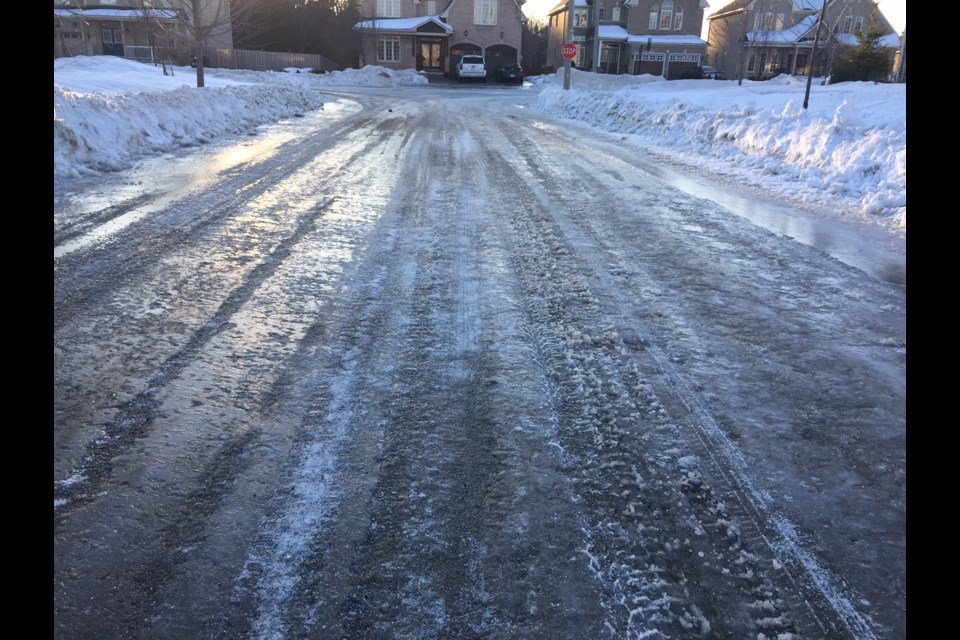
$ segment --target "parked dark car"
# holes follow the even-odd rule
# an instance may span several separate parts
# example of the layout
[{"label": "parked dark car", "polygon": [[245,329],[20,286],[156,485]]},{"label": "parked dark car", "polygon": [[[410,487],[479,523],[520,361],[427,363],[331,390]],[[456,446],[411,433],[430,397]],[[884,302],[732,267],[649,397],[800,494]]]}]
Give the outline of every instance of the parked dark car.
[{"label": "parked dark car", "polygon": [[723,79],[716,68],[709,66],[698,66],[685,70],[680,77],[682,79]]},{"label": "parked dark car", "polygon": [[497,74],[497,80],[502,83],[522,83],[524,78],[524,73],[522,67],[518,64],[509,64],[499,67]]}]

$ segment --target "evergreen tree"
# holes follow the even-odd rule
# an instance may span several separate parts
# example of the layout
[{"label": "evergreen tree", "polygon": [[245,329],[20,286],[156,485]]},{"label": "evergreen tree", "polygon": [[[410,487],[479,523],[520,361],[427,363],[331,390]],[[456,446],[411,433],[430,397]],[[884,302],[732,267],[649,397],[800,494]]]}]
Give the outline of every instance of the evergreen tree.
[{"label": "evergreen tree", "polygon": [[549,24],[545,19],[537,18],[529,18],[522,26],[522,58],[521,63],[527,75],[536,75],[543,69],[547,59],[547,43]]},{"label": "evergreen tree", "polygon": [[867,23],[866,28],[856,33],[858,42],[856,46],[849,47],[842,58],[834,64],[831,74],[831,84],[847,81],[878,81],[885,80],[891,71],[892,65],[889,52],[879,43],[885,34],[878,25],[876,4]]}]

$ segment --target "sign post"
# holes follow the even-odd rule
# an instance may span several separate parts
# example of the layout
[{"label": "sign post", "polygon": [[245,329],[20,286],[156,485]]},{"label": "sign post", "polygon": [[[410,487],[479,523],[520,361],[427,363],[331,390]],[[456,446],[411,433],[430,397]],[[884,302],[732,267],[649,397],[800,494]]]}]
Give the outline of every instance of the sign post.
[{"label": "sign post", "polygon": [[576,58],[578,46],[572,42],[566,42],[561,49],[561,53],[565,61],[564,63],[565,67],[564,90],[569,90],[570,86],[570,80],[572,61]]},{"label": "sign post", "polygon": [[[567,7],[567,32],[566,44],[563,45],[561,52],[564,58],[564,90],[569,90],[571,81],[571,72],[572,60],[576,53],[576,46],[572,44],[574,37],[574,20],[575,4],[574,0],[568,0]],[[574,51],[572,56],[567,55],[568,46],[574,46]]]}]

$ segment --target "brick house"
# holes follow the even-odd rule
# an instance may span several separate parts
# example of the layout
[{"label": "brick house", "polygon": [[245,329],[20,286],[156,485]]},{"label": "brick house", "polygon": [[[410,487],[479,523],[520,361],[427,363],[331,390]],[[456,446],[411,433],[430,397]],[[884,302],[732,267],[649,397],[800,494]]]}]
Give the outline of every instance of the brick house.
[{"label": "brick house", "polygon": [[368,16],[354,27],[361,35],[362,51],[360,65],[373,64],[395,69],[417,69],[428,73],[445,75],[461,56],[468,53],[485,55],[489,74],[503,64],[520,62],[521,57],[522,27],[526,19],[521,9],[524,0],[361,0],[362,15]]},{"label": "brick house", "polygon": [[[191,53],[188,21],[191,4],[182,0],[152,0],[146,3],[135,0],[54,0],[54,58],[81,55],[114,55],[144,61],[166,60],[182,64],[188,63]],[[204,0],[200,4],[204,23],[212,28],[205,41],[208,47],[230,49],[233,45],[228,3],[217,0]]]},{"label": "brick house", "polygon": [[[734,0],[719,9],[708,17],[708,60],[727,78],[765,79],[784,73],[791,75],[804,75],[808,73],[819,20],[824,6],[824,0]],[[878,27],[885,33],[879,45],[889,50],[891,73],[900,41],[890,24],[871,0],[827,0],[819,46],[814,74],[826,75],[832,63],[845,47],[858,45],[856,33],[866,28],[874,11]]]},{"label": "brick house", "polygon": [[[703,21],[704,9],[708,6],[705,0],[574,0],[573,41],[579,48],[574,63],[577,68],[612,74],[649,74],[675,78],[691,67],[705,64],[707,43],[700,37]],[[569,37],[568,24],[569,3],[560,1],[548,14],[548,45],[547,64],[559,68],[564,62],[559,50]]]}]

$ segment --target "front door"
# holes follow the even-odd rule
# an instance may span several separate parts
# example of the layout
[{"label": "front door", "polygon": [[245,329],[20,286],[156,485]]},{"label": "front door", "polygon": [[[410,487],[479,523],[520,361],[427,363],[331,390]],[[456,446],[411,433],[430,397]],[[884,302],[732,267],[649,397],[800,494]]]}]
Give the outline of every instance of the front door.
[{"label": "front door", "polygon": [[441,43],[440,39],[429,39],[421,38],[420,43],[420,68],[427,70],[440,70],[441,48]]},{"label": "front door", "polygon": [[104,55],[124,56],[122,28],[118,27],[114,27],[107,25],[101,25],[101,36],[103,44],[103,51]]},{"label": "front door", "polygon": [[620,73],[620,43],[602,43],[600,52],[601,58],[599,66],[603,73],[612,74],[616,75]]}]

